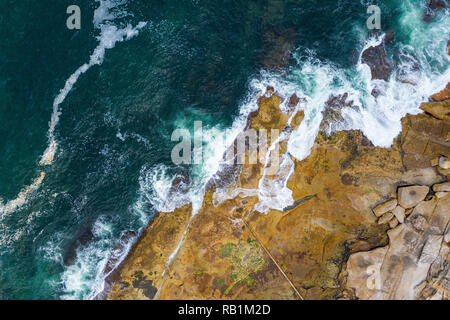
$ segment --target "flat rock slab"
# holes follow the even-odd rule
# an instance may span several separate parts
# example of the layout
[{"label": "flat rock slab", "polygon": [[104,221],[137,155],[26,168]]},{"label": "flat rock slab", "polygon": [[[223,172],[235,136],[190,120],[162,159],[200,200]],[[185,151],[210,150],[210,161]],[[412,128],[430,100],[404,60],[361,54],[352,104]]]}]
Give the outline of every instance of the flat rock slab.
[{"label": "flat rock slab", "polygon": [[398,193],[398,199],[400,206],[401,206],[406,209],[412,208],[424,200],[430,189],[426,186],[411,186],[409,187],[405,187],[399,188]]},{"label": "flat rock slab", "polygon": [[433,186],[433,191],[438,192],[450,192],[450,182],[444,182],[446,183],[437,184]]}]

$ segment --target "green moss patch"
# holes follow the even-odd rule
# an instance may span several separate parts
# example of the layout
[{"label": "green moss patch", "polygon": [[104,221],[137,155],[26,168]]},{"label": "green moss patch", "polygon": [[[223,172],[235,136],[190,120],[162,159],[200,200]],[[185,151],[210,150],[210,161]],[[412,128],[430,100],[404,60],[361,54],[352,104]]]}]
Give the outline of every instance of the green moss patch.
[{"label": "green moss patch", "polygon": [[263,252],[255,240],[248,239],[247,242],[242,241],[238,244],[228,243],[221,246],[221,257],[230,259],[233,266],[233,270],[230,276],[232,282],[224,292],[225,295],[229,294],[232,289],[236,284],[245,282],[248,286],[252,286],[255,281],[251,276],[253,274],[261,270],[265,263]]}]

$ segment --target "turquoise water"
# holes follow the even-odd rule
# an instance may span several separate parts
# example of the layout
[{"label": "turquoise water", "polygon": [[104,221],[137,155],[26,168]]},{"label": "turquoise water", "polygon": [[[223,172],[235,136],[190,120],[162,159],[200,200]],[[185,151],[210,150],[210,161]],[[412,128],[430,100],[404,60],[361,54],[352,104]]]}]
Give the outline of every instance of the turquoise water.
[{"label": "turquoise water", "polygon": [[[260,0],[256,1],[148,1],[140,0],[62,1],[0,0],[0,9],[0,187],[0,299],[89,299],[102,290],[105,266],[123,234],[130,230],[139,233],[158,210],[168,211],[196,197],[201,201],[202,187],[214,168],[207,165],[194,167],[173,165],[169,156],[174,145],[170,138],[174,129],[183,127],[192,131],[194,119],[203,121],[204,131],[212,137],[230,127],[250,110],[255,91],[273,83],[282,92],[308,96],[314,103],[305,107],[309,125],[292,149],[292,154],[307,154],[308,144],[312,137],[321,99],[313,87],[325,83],[327,90],[345,90],[357,95],[362,107],[369,114],[375,114],[377,106],[366,100],[365,73],[357,68],[360,52],[371,36],[365,27],[367,1]],[[381,8],[383,30],[396,30],[396,41],[389,53],[393,59],[405,50],[414,51],[424,67],[423,90],[415,90],[414,103],[422,98],[425,91],[434,90],[443,75],[448,75],[448,61],[443,53],[449,34],[448,14],[442,13],[429,25],[420,20],[424,1],[377,1]],[[291,29],[296,29],[294,58],[281,72],[265,71],[264,59],[270,52],[264,40],[270,30],[285,34]],[[83,25],[79,32],[65,28],[66,8],[72,4],[80,5]],[[190,194],[180,192],[167,200],[172,178],[191,174]],[[349,114],[343,127],[359,128],[369,135],[372,118],[359,114]],[[83,64],[89,64],[69,88],[65,83]],[[383,145],[398,128],[398,118],[385,130],[391,133],[378,144]],[[406,95],[409,89],[392,80],[389,86]],[[390,110],[400,118],[403,113],[416,111],[408,106],[401,110]],[[65,86],[62,102],[55,105],[54,100]],[[101,58],[90,64],[92,52],[100,53]],[[391,109],[392,96],[388,94],[384,106]],[[42,162],[42,155],[54,155],[52,161]],[[44,173],[43,182],[34,180]],[[431,46],[430,34],[435,37]]]}]

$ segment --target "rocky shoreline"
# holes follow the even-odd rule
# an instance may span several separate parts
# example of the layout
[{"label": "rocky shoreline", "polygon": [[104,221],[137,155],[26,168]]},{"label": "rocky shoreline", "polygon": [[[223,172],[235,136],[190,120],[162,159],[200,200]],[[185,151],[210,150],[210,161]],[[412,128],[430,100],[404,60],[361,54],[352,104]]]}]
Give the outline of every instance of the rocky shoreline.
[{"label": "rocky shoreline", "polygon": [[[190,204],[169,213],[159,213],[145,230],[124,261],[107,279],[108,290],[101,297],[111,299],[447,299],[450,288],[450,229],[449,163],[450,151],[450,82],[442,91],[431,96],[428,102],[420,106],[425,113],[405,116],[402,120],[402,130],[390,148],[375,147],[359,130],[341,131],[328,135],[330,125],[341,119],[340,109],[354,106],[347,95],[330,95],[319,132],[309,156],[300,162],[287,153],[287,139],[280,139],[277,143],[286,160],[274,177],[266,178],[263,164],[246,164],[226,167],[208,184],[202,207],[194,217]],[[304,114],[300,108],[301,100],[294,94],[290,97],[283,97],[276,92],[276,88],[269,87],[258,99],[258,109],[249,116],[247,129],[278,129],[288,135],[303,122]],[[281,180],[292,193],[293,204],[279,210],[270,209],[266,214],[254,210],[259,201],[255,192],[263,178],[268,184],[279,185]],[[394,32],[387,32],[383,42],[362,52],[361,60],[370,67],[373,79],[387,80],[393,67],[387,58],[385,48],[394,38]],[[276,56],[283,56],[283,63],[268,65],[276,68],[286,63],[285,53],[293,48],[287,44],[285,50]],[[268,188],[266,196],[275,198],[282,189]],[[282,111],[279,106],[286,100],[287,109]],[[381,93],[374,89],[372,95],[376,97]],[[397,79],[413,85],[408,79]],[[247,159],[252,150],[246,150]]]},{"label": "rocky shoreline", "polygon": [[[259,199],[239,191],[233,198],[217,203],[215,187],[206,192],[203,205],[197,215],[192,218],[190,204],[171,213],[160,213],[145,231],[115,275],[108,280],[112,286],[107,299],[354,299],[447,298],[449,249],[448,222],[450,218],[448,187],[450,147],[449,140],[449,86],[422,106],[426,113],[406,116],[402,121],[403,129],[391,148],[385,149],[373,146],[360,131],[342,131],[328,136],[321,130],[309,156],[301,162],[291,158],[295,168],[287,183],[295,204],[282,210],[270,210],[266,215],[253,210]],[[275,128],[292,130],[303,121],[303,113],[294,107],[287,113],[281,112],[279,106],[283,99],[271,87],[259,100],[259,110],[250,116],[248,125],[253,128]],[[229,192],[257,188],[263,165],[243,165],[238,176],[228,188]],[[419,199],[413,206],[404,204],[404,192],[411,193],[413,187]],[[280,141],[280,150],[286,150],[286,141]],[[296,105],[299,101],[293,96],[290,100]],[[391,288],[393,283],[400,284]]]}]

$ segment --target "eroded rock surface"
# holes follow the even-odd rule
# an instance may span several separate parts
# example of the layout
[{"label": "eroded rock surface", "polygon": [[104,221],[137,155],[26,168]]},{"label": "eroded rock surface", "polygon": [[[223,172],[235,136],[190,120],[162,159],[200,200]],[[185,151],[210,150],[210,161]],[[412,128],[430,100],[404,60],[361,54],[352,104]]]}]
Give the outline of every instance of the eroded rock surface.
[{"label": "eroded rock surface", "polygon": [[394,210],[397,206],[398,202],[397,199],[393,199],[391,200],[386,202],[379,205],[373,209],[373,211],[377,217],[379,217],[388,212]]},{"label": "eroded rock surface", "polygon": [[[347,288],[346,295],[351,298],[368,299],[449,299],[450,281],[450,203],[449,172],[446,162],[450,151],[449,136],[448,99],[447,88],[432,97],[437,102],[425,103],[420,107],[429,114],[407,115],[402,121],[403,127],[401,138],[402,160],[407,172],[433,172],[439,174],[444,181],[433,183],[423,181],[417,182],[421,185],[410,185],[398,188],[397,200],[400,205],[390,212],[395,216],[389,223],[389,246],[365,252],[360,252],[350,256],[344,274]],[[390,211],[385,211],[393,206],[394,201],[392,200],[381,204],[374,208],[374,215],[379,215],[381,210],[385,216]]]},{"label": "eroded rock surface", "polygon": [[402,120],[402,126],[403,128],[401,136],[403,163],[407,170],[421,169],[430,167],[431,160],[439,156],[450,157],[450,122],[448,119],[441,120],[426,114],[421,114],[413,116],[408,114]]},{"label": "eroded rock surface", "polygon": [[428,0],[427,3],[427,7],[423,17],[424,21],[429,22],[431,22],[434,18],[439,10],[443,10],[450,7],[449,2],[448,0]]}]

